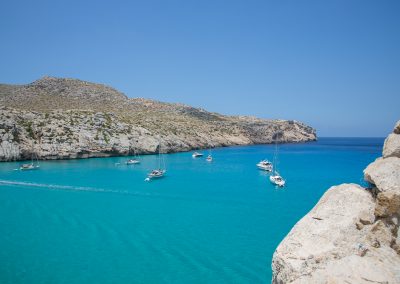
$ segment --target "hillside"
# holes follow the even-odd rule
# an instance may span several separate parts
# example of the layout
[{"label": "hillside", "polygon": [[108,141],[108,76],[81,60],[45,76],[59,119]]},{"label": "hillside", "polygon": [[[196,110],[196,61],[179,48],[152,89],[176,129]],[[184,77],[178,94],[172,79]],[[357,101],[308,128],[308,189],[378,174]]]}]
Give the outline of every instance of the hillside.
[{"label": "hillside", "polygon": [[72,79],[45,77],[27,85],[14,85],[0,84],[0,161],[29,159],[33,150],[42,159],[83,158],[116,155],[126,155],[133,148],[140,153],[153,153],[157,151],[160,139],[163,152],[174,152],[211,147],[268,143],[273,142],[273,135],[278,132],[283,134],[279,142],[301,142],[315,140],[316,134],[314,129],[300,122],[283,120],[269,120],[240,116],[227,116],[180,104],[165,103],[141,98],[129,98],[122,93],[108,86]]}]

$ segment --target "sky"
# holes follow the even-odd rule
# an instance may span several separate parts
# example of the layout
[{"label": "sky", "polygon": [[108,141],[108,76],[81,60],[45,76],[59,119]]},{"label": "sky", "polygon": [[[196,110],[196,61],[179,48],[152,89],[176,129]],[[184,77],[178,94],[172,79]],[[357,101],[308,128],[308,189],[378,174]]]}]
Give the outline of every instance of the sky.
[{"label": "sky", "polygon": [[229,115],[250,115],[270,119],[291,119],[301,121],[317,129],[318,136],[367,137],[383,137],[390,133],[396,121],[400,119],[400,1],[380,0],[306,0],[300,1],[206,0],[81,1],[24,1],[15,0],[0,2],[0,83],[25,84],[45,76],[66,77],[107,84],[121,91],[130,97],[143,97],[169,102],[178,102]]}]

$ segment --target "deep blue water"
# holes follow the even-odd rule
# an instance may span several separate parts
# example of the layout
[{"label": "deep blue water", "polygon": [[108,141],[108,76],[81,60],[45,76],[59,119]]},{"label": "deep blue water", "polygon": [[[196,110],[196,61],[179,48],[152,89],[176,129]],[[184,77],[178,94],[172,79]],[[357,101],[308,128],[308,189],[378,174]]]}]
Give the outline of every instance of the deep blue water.
[{"label": "deep blue water", "polygon": [[313,207],[324,192],[332,185],[362,181],[362,170],[380,154],[384,138],[321,138],[318,142],[280,145],[279,169],[287,181],[287,187],[279,189],[270,184],[267,174],[258,170],[254,165],[263,158],[273,159],[274,145],[268,145],[222,148],[213,150],[214,162],[208,163],[204,159],[193,159],[190,152],[166,155],[167,175],[164,179],[144,183],[145,173],[156,165],[156,156],[143,156],[141,166],[115,165],[126,161],[124,157],[42,162],[40,170],[23,172],[14,170],[20,163],[0,163],[0,283],[248,283],[269,283],[271,278],[271,259],[275,248],[296,222]]}]

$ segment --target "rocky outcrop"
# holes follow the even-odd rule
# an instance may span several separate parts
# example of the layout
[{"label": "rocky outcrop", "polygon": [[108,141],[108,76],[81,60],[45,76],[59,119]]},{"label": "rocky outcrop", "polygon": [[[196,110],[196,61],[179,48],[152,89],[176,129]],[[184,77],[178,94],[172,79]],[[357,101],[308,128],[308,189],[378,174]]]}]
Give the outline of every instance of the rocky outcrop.
[{"label": "rocky outcrop", "polygon": [[386,139],[384,145],[383,157],[400,157],[400,134],[392,133]]},{"label": "rocky outcrop", "polygon": [[400,158],[400,121],[398,121],[394,129],[392,134],[389,135],[386,139],[384,144],[383,155],[384,158],[391,157],[396,157]]},{"label": "rocky outcrop", "polygon": [[279,142],[302,142],[316,140],[315,130],[300,122],[288,120],[268,120],[242,116],[227,116],[180,104],[165,103],[139,98],[132,99],[112,88],[79,80],[45,77],[27,85],[0,85],[0,148],[0,161],[29,159],[34,152],[41,159],[60,159],[98,157],[116,155],[127,155],[134,150],[138,153],[156,153],[161,142],[161,152],[174,152],[222,146],[268,143],[274,142],[274,134],[280,133]]},{"label": "rocky outcrop", "polygon": [[[366,188],[353,184],[345,184],[330,188],[311,211],[299,221],[280,244],[274,253],[272,265],[273,273],[273,283],[400,283],[400,242],[399,231],[400,209],[400,157],[390,155],[376,160],[367,167],[364,172],[366,181],[371,184],[371,188]],[[387,153],[389,147],[386,142],[382,153]],[[399,126],[399,122],[393,131],[396,136]]]},{"label": "rocky outcrop", "polygon": [[391,157],[387,158],[379,158],[368,166],[364,171],[364,176],[367,181],[372,184],[376,185],[379,190],[384,192],[392,190],[400,191],[400,159],[396,157]]},{"label": "rocky outcrop", "polygon": [[395,126],[393,132],[393,133],[398,134],[400,134],[400,121],[398,121]]}]

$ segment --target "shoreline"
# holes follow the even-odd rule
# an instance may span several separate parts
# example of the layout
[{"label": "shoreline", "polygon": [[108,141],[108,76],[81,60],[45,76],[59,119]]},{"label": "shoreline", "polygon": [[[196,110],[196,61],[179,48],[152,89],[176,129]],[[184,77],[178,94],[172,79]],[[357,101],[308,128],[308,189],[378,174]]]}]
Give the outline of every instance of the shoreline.
[{"label": "shoreline", "polygon": [[[165,152],[161,152],[161,154],[167,154],[188,153],[193,151],[206,150],[210,149],[212,150],[226,148],[244,147],[248,147],[266,145],[273,145],[276,143],[259,143],[257,144],[244,144],[224,145],[210,148],[208,147],[192,148],[194,149],[186,150]],[[41,161],[61,161],[76,160],[98,158],[124,157],[133,157],[133,154],[115,154],[99,153],[99,155],[88,156],[86,157],[62,158],[64,157],[56,158],[51,158],[43,159],[39,157],[38,160]],[[288,144],[286,145],[306,144],[316,142],[321,138],[319,137],[315,139],[307,141],[291,142],[290,141],[286,142],[281,142],[277,144],[282,145]],[[32,159],[18,159],[16,160],[0,160],[0,163],[4,163],[21,162],[29,161]],[[136,152],[135,154],[141,156],[156,155],[159,153],[155,152],[150,153],[148,152]]]}]

